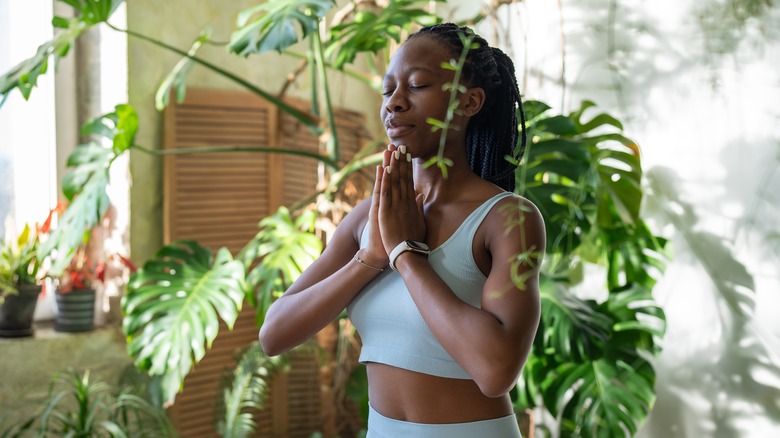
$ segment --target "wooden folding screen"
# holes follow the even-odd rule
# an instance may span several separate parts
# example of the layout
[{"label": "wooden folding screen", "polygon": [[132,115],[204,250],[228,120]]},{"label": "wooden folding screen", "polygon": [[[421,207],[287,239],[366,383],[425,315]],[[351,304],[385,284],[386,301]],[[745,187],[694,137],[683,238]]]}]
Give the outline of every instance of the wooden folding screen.
[{"label": "wooden folding screen", "polygon": [[[213,250],[225,246],[235,255],[257,233],[257,222],[284,204],[288,205],[315,191],[319,163],[311,159],[289,155],[248,152],[216,152],[166,156],[164,167],[164,236],[166,243],[179,240],[195,240]],[[166,110],[164,117],[164,148],[169,149],[253,147],[281,146],[317,152],[318,139],[297,121],[256,96],[245,92],[217,90],[188,89],[185,101]],[[232,332],[223,325],[211,349],[184,382],[184,389],[170,411],[180,435],[191,438],[215,436],[214,405],[218,401],[221,377],[235,365],[234,352],[257,339],[257,327],[254,321],[254,309],[245,306]],[[294,355],[292,370],[274,380],[265,409],[258,418],[258,436],[307,437],[321,425],[319,367],[313,355]],[[337,124],[343,155],[350,157],[365,143],[364,118],[356,113],[338,111]],[[298,101],[291,104],[302,108],[306,103]]]}]

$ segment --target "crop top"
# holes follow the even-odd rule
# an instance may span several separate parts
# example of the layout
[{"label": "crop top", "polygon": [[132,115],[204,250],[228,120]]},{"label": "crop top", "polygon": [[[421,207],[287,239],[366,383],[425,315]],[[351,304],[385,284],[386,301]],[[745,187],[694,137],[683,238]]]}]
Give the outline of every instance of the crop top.
[{"label": "crop top", "polygon": [[[399,273],[387,268],[363,288],[348,306],[348,315],[361,337],[363,344],[359,359],[360,363],[373,362],[386,364],[400,368],[436,376],[461,379],[471,379],[467,372],[454,361],[436,339],[424,321]],[[473,258],[472,243],[476,231],[489,212],[500,200],[512,195],[508,192],[502,192],[489,199],[471,213],[449,238],[429,254],[428,260],[434,270],[462,301],[480,309],[483,288],[487,278],[479,269]],[[367,247],[369,228],[367,223],[361,236],[360,247]]]}]

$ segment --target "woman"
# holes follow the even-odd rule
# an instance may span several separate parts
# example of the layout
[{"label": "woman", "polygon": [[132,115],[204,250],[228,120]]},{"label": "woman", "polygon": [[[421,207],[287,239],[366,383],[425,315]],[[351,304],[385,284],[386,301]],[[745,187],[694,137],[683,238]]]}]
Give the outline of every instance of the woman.
[{"label": "woman", "polygon": [[384,97],[380,113],[391,142],[377,171],[373,196],[355,207],[340,224],[324,252],[269,309],[259,337],[267,355],[283,353],[309,338],[337,317],[346,306],[363,342],[360,361],[367,364],[370,406],[368,437],[520,437],[508,394],[526,361],[539,321],[538,266],[545,244],[544,224],[537,209],[528,201],[514,194],[514,167],[505,157],[514,155],[517,132],[516,107],[521,104],[511,59],[475,35],[478,47],[470,50],[463,70],[456,114],[446,135],[443,157],[451,162],[446,175],[436,166],[423,166],[439,152],[440,131],[432,132],[429,118],[444,120],[451,95],[445,84],[454,82],[454,72],[440,66],[459,57],[464,47],[459,34],[473,35],[469,29],[446,23],[422,29],[407,40],[393,56],[383,81]]}]

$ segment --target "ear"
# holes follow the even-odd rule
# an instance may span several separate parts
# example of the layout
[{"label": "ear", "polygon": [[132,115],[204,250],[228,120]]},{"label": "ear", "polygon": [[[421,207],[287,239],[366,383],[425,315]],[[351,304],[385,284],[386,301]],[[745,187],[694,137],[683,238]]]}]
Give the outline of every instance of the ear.
[{"label": "ear", "polygon": [[467,117],[471,117],[475,115],[480,111],[484,104],[486,96],[484,90],[480,87],[473,87],[466,90],[461,97],[461,107],[460,109],[463,115]]}]

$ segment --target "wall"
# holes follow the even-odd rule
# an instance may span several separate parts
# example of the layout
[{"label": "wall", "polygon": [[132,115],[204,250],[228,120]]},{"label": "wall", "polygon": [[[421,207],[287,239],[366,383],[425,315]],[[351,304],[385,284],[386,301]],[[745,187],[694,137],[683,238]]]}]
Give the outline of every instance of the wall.
[{"label": "wall", "polygon": [[[151,0],[135,0],[127,4],[129,29],[160,40],[187,51],[198,34],[207,26],[211,26],[213,41],[228,41],[235,26],[235,19],[239,11],[257,5],[258,1],[244,0],[227,2],[216,0],[174,0],[163,2]],[[139,113],[140,129],[137,142],[146,148],[161,149],[161,115],[154,108],[154,95],[159,84],[181,57],[133,37],[128,41],[129,61],[129,100]],[[161,159],[134,151],[130,163],[133,189],[131,195],[131,253],[134,261],[144,261],[152,256],[162,244]],[[223,47],[205,45],[197,55],[274,94],[280,90],[287,75],[297,67],[299,60],[273,52],[245,59],[228,53]],[[377,94],[361,84],[357,84],[338,73],[329,72],[329,81],[332,85],[332,98],[334,106],[362,111],[372,115],[378,113]],[[241,89],[238,85],[200,66],[195,66],[189,74],[188,86],[225,89]],[[308,77],[305,73],[301,80],[288,90],[289,95],[308,99],[311,91],[305,86]],[[375,120],[371,122],[375,131],[378,124]],[[302,53],[306,48],[294,48]]]},{"label": "wall", "polygon": [[[625,123],[625,132],[641,146],[646,174],[646,214],[654,231],[670,238],[674,254],[654,293],[666,311],[668,326],[662,355],[656,361],[658,397],[654,409],[638,437],[755,437],[780,436],[780,324],[775,314],[780,307],[780,176],[777,171],[780,158],[779,102],[780,92],[780,5],[777,1],[709,0],[705,1],[575,0],[560,2],[529,0],[502,11],[499,31],[487,24],[479,29],[486,37],[498,35],[515,60],[527,98],[544,100],[566,113],[577,108],[583,99],[590,99]],[[465,17],[479,7],[461,0],[457,13]]]}]

